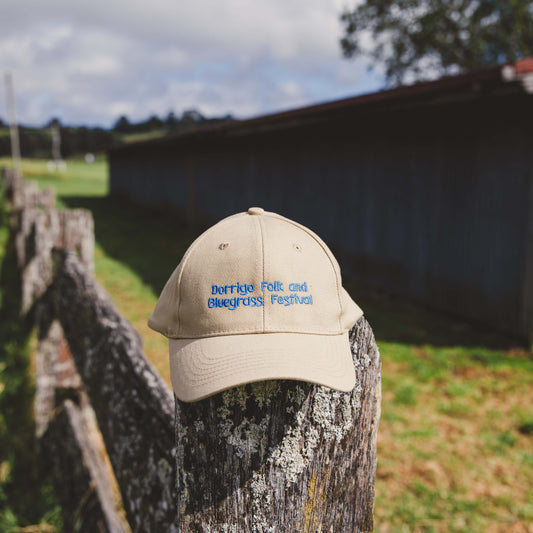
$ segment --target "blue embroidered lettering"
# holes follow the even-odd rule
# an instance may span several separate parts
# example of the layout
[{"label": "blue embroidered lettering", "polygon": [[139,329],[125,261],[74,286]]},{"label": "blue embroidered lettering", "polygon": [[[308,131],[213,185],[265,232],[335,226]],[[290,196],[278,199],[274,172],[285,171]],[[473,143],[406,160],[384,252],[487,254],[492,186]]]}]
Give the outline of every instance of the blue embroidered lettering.
[{"label": "blue embroidered lettering", "polygon": [[289,286],[289,290],[292,292],[307,292],[307,287],[306,282],[302,283],[291,283]]},{"label": "blue embroidered lettering", "polygon": [[[247,296],[255,292],[255,288],[254,284],[237,282],[227,285],[223,285],[211,284],[211,295],[237,295],[230,298],[207,298],[208,309],[219,308],[233,311],[240,307],[261,307],[265,305],[265,301],[263,296]],[[313,300],[312,295],[300,296],[299,293],[308,293],[308,287],[306,282],[288,284],[291,295],[283,295],[278,293],[284,292],[283,283],[277,280],[273,282],[262,281],[260,287],[261,292],[271,292],[270,296],[271,306],[276,304],[285,306],[300,305],[313,305]]]},{"label": "blue embroidered lettering", "polygon": [[276,294],[271,295],[271,305],[277,304],[285,306],[289,306],[299,304],[309,305],[313,305],[312,295],[306,296],[301,297],[295,293],[288,296],[284,296]]},{"label": "blue embroidered lettering", "polygon": [[253,284],[242,284],[238,282],[230,285],[221,285],[213,284],[211,288],[211,294],[215,295],[232,294],[238,294],[241,296],[246,296],[246,294],[254,292],[255,288]]},{"label": "blue embroidered lettering", "polygon": [[261,291],[264,292],[266,288],[269,292],[277,292],[281,291],[284,292],[283,285],[280,281],[276,281],[272,283],[262,281],[261,286]]},{"label": "blue embroidered lettering", "polygon": [[247,293],[251,293],[254,292],[254,285],[252,284],[243,284],[237,283],[237,288],[238,292],[241,296],[245,296]]},{"label": "blue embroidered lettering", "polygon": [[264,305],[263,297],[240,297],[236,296],[231,298],[208,298],[208,308],[225,308],[232,311],[237,309],[241,305],[245,307],[260,307]]}]

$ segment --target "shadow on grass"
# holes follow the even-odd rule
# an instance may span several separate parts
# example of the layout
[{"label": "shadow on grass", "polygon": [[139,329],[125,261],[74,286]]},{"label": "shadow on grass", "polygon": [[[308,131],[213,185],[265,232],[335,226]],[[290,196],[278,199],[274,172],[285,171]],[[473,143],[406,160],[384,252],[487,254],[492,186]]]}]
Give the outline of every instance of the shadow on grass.
[{"label": "shadow on grass", "polygon": [[[29,343],[31,328],[20,316],[21,302],[21,285],[14,247],[14,240],[10,237],[5,244],[3,258],[0,251],[0,293],[1,297],[0,316],[0,507],[0,531],[18,531],[18,527],[23,527],[39,523],[45,523],[55,526],[59,532],[62,528],[61,511],[53,490],[50,476],[44,473],[37,460],[37,446],[33,408],[35,391],[31,376],[31,358]],[[6,228],[0,224],[0,231],[5,232]],[[5,223],[5,213],[1,221]]]},{"label": "shadow on grass", "polygon": [[517,355],[528,356],[528,350],[521,341],[510,335],[497,331],[492,327],[466,320],[443,311],[439,311],[401,296],[397,296],[381,290],[357,287],[354,283],[349,280],[345,284],[347,289],[364,311],[366,316],[372,327],[378,340],[396,343],[419,345],[431,345],[437,347],[453,346],[472,347],[483,347],[495,350],[510,351]]},{"label": "shadow on grass", "polygon": [[95,227],[95,239],[109,256],[127,265],[158,295],[188,247],[197,235],[186,230],[185,222],[175,213],[170,213],[166,210],[151,209],[138,206],[123,198],[107,197],[61,197],[62,202],[70,208],[84,208],[92,211]]},{"label": "shadow on grass", "polygon": [[[158,296],[164,285],[186,250],[200,231],[193,232],[187,231],[183,218],[165,208],[155,209],[142,207],[124,198],[108,197],[63,197],[61,201],[70,208],[86,208],[93,212],[96,240],[109,256],[127,265],[137,273],[145,283],[151,287]],[[395,297],[385,292],[361,288],[350,280],[344,280],[346,288],[364,311],[379,341],[394,342],[419,345],[428,344],[438,346],[482,346],[495,349],[507,350],[518,346],[518,342],[510,336],[496,332],[491,328],[483,327],[425,307],[400,297]]]}]

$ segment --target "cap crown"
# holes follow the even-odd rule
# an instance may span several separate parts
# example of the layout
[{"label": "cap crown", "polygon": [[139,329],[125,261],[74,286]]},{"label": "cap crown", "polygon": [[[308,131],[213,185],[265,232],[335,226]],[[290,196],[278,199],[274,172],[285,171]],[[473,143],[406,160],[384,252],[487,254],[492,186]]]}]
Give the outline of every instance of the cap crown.
[{"label": "cap crown", "polygon": [[330,250],[318,236],[305,227],[279,215],[252,207],[247,213],[240,213],[224,219],[203,233],[190,247],[166,284],[149,320],[149,326],[171,338],[197,338],[226,335],[281,332],[329,335],[339,335],[351,327],[363,313],[342,287],[339,265]]}]

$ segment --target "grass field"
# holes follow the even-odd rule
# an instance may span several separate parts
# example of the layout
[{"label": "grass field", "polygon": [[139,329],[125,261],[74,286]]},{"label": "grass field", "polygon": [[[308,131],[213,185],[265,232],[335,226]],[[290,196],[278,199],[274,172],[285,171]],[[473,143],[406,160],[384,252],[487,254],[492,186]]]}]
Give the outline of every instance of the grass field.
[{"label": "grass field", "polygon": [[[533,532],[533,354],[515,346],[505,337],[385,294],[348,284],[351,294],[363,309],[375,332],[382,359],[383,401],[378,440],[378,465],[376,485],[375,532]],[[147,355],[169,383],[166,339],[147,328],[146,321],[164,284],[195,235],[186,232],[179,219],[107,198],[106,163],[100,160],[89,168],[84,162],[69,162],[67,174],[48,174],[44,162],[25,162],[24,173],[44,186],[55,186],[62,207],[83,207],[91,210],[95,219],[97,279],[108,291],[121,311],[141,334]]]},{"label": "grass field", "polygon": [[156,138],[161,137],[167,134],[167,130],[166,132],[163,128],[162,130],[156,130],[148,132],[134,133],[126,134],[122,135],[122,140],[127,143]]},{"label": "grass field", "polygon": [[[103,156],[99,156],[93,164],[88,164],[82,159],[68,160],[65,172],[48,172],[47,167],[47,161],[38,159],[28,159],[24,160],[22,165],[24,177],[29,180],[37,179],[42,188],[53,187],[59,197],[72,195],[81,196],[104,196],[108,193],[107,162]],[[0,158],[0,167],[11,167],[11,158]]]}]

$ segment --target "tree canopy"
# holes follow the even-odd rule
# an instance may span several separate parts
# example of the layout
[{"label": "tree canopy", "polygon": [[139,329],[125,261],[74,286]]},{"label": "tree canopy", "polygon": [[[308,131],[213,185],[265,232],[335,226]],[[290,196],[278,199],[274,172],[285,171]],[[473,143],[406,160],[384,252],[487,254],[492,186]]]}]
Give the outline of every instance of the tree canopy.
[{"label": "tree canopy", "polygon": [[345,10],[340,17],[345,31],[340,43],[345,57],[367,56],[372,60],[372,67],[383,66],[387,85],[434,78],[443,75],[464,72],[503,62],[511,62],[533,53],[533,0],[365,0],[352,10]]},{"label": "tree canopy", "polygon": [[124,133],[128,131],[130,129],[131,125],[130,121],[129,120],[126,115],[121,115],[117,120],[114,125],[112,129],[118,132]]}]

